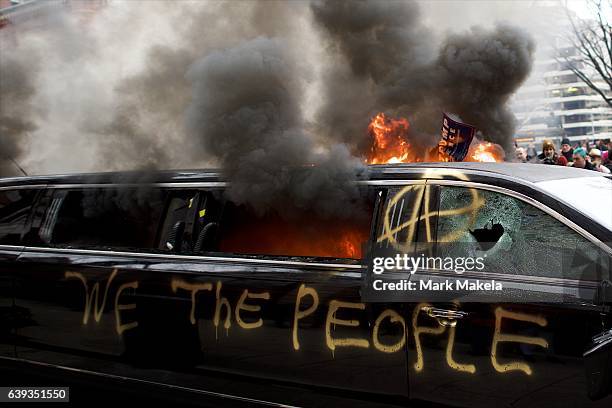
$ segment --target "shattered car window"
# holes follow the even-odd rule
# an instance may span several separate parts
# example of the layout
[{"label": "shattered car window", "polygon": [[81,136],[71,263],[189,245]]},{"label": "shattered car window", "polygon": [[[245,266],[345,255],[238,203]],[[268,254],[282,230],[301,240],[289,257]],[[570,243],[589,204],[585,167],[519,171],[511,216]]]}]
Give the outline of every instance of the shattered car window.
[{"label": "shattered car window", "polygon": [[440,193],[437,227],[438,250],[441,256],[485,256],[485,271],[498,273],[587,280],[594,280],[598,279],[595,259],[600,255],[596,246],[558,220],[531,205],[510,196],[490,191],[458,187],[442,187]]}]

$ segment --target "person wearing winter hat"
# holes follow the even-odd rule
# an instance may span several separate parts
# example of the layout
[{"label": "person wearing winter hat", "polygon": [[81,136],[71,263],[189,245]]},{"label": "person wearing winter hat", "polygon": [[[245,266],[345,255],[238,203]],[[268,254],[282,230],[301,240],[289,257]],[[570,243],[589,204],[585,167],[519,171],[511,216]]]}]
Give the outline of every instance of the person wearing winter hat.
[{"label": "person wearing winter hat", "polygon": [[594,148],[590,150],[589,155],[591,158],[591,162],[595,170],[608,174],[610,173],[610,168],[609,170],[606,166],[602,165],[602,155],[600,150],[596,148]]},{"label": "person wearing winter hat", "polygon": [[570,144],[570,140],[566,137],[562,139],[561,144],[561,155],[562,155],[566,158],[568,162],[571,162],[573,157],[573,149]]},{"label": "person wearing winter hat", "polygon": [[595,170],[592,164],[586,159],[587,155],[586,150],[581,147],[574,149],[573,156],[573,162],[572,166],[578,168],[589,170]]},{"label": "person wearing winter hat", "polygon": [[537,156],[538,163],[543,164],[550,164],[555,165],[558,161],[558,156],[555,150],[554,144],[549,140],[545,140],[543,143],[543,149],[542,153]]}]

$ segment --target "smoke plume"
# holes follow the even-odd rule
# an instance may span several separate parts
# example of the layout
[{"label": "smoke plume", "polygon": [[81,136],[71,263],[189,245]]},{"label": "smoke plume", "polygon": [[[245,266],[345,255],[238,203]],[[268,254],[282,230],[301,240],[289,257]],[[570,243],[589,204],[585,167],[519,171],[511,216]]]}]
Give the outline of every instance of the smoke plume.
[{"label": "smoke plume", "polygon": [[271,208],[287,216],[294,209],[315,211],[324,216],[350,215],[342,204],[358,198],[356,187],[350,183],[355,177],[360,162],[351,157],[344,146],[338,145],[323,153],[317,153],[312,137],[306,133],[299,101],[303,91],[298,67],[286,44],[277,39],[258,38],[226,50],[212,53],[192,65],[186,77],[193,83],[193,100],[187,112],[188,129],[195,140],[200,140],[204,150],[218,159],[227,178],[232,182],[227,192],[233,202],[248,203],[261,213]]},{"label": "smoke plume", "polygon": [[[249,204],[260,213],[275,211],[287,216],[306,209],[330,217],[351,215],[342,203],[356,200],[359,195],[353,182],[363,174],[362,160],[371,142],[367,133],[368,122],[378,112],[410,118],[412,141],[422,150],[438,141],[442,111],[451,111],[481,130],[483,139],[508,147],[514,128],[514,119],[507,107],[508,99],[529,73],[534,46],[528,35],[507,25],[473,29],[465,33],[442,35],[426,25],[416,2],[345,1],[341,0],[308,3],[276,1],[254,2],[112,2],[85,26],[58,6],[55,20],[44,29],[23,29],[13,50],[0,58],[0,155],[22,160],[35,173],[219,166],[231,185],[227,193],[234,202]],[[39,70],[32,61],[45,61]]]},{"label": "smoke plume", "polygon": [[[354,151],[363,152],[364,143],[358,128],[363,128],[373,113],[380,111],[408,117],[418,132],[413,139],[430,145],[435,143],[439,130],[442,111],[454,112],[464,120],[481,130],[485,139],[509,148],[515,128],[514,118],[507,106],[508,99],[526,78],[531,70],[534,42],[525,32],[503,24],[489,30],[476,27],[464,34],[448,34],[438,46],[433,30],[421,24],[417,3],[391,3],[371,1],[356,2],[348,1],[317,1],[312,4],[313,15],[335,56],[325,76],[327,95],[318,118],[323,132],[331,138],[337,138],[352,145]],[[348,97],[357,99],[357,107],[346,104]],[[359,88],[361,96],[352,93]],[[351,70],[343,69],[347,64]]]},{"label": "smoke plume", "polygon": [[466,33],[452,36],[447,39],[440,50],[436,63],[439,68],[441,76],[438,89],[443,96],[444,106],[460,115],[464,120],[475,125],[483,134],[486,140],[499,144],[506,149],[510,149],[515,128],[515,119],[507,104],[510,97],[527,77],[531,70],[534,47],[533,40],[522,31],[506,25],[499,25],[492,30],[484,30],[477,27]]},{"label": "smoke plume", "polygon": [[20,175],[15,163],[21,156],[26,148],[28,133],[36,129],[36,125],[32,118],[33,112],[31,101],[35,91],[35,84],[37,61],[33,58],[26,58],[16,55],[3,55],[0,59],[0,175]]}]

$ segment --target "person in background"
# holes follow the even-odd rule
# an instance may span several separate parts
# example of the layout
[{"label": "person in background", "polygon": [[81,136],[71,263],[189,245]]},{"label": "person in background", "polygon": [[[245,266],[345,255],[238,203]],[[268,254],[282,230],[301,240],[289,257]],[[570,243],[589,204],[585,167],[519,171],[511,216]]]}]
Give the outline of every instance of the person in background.
[{"label": "person in background", "polygon": [[578,168],[589,170],[595,170],[593,166],[587,159],[587,154],[584,148],[581,147],[574,150],[573,158],[573,162],[572,166]]},{"label": "person in background", "polygon": [[596,145],[596,148],[600,150],[603,154],[604,151],[607,151],[607,147],[608,141],[603,139],[599,139]]},{"label": "person in background", "polygon": [[607,151],[603,152],[602,153],[602,164],[612,171],[612,140],[607,141]]},{"label": "person in background", "polygon": [[515,160],[518,162],[526,163],[528,161],[527,158],[527,153],[525,148],[521,147],[516,147],[515,152]]},{"label": "person in background", "polygon": [[602,164],[602,155],[600,150],[598,149],[594,148],[590,150],[589,155],[591,158],[591,163],[596,171],[597,171],[608,174],[610,173],[610,169]]},{"label": "person in background", "polygon": [[526,154],[527,160],[528,162],[532,161],[532,159],[536,158],[537,154],[537,152],[534,145],[532,144],[530,144],[527,149],[527,156]]},{"label": "person in background", "polygon": [[610,146],[610,139],[605,139],[607,140],[602,140],[601,147],[598,149],[601,150],[601,157],[603,158],[604,151],[605,153],[611,149],[607,146]]},{"label": "person in background", "polygon": [[554,144],[548,140],[543,141],[542,153],[537,156],[538,163],[543,164],[547,164],[554,165],[558,164],[558,159],[559,157],[555,150]]},{"label": "person in background", "polygon": [[574,149],[571,147],[570,140],[566,137],[562,139],[561,146],[561,155],[565,157],[565,159],[569,162],[571,162],[573,157],[573,153]]},{"label": "person in background", "polygon": [[588,139],[584,139],[586,140],[581,141],[579,145],[579,147],[583,148],[586,151],[588,151]]}]

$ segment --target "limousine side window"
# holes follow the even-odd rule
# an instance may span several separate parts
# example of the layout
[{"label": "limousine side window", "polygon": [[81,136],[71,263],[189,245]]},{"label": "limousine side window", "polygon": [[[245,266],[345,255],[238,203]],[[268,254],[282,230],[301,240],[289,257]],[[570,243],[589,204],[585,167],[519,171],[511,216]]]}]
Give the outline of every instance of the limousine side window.
[{"label": "limousine side window", "polygon": [[351,216],[343,219],[331,218],[322,218],[311,212],[305,212],[295,216],[282,217],[275,213],[259,214],[247,205],[238,205],[226,199],[222,188],[209,190],[187,190],[171,192],[168,201],[157,247],[160,250],[175,253],[197,255],[278,257],[293,257],[351,259],[362,259],[363,250],[369,239],[374,205],[378,193],[372,189],[363,189],[363,194],[353,208]]},{"label": "limousine side window", "polygon": [[348,219],[323,219],[312,213],[305,214],[292,218],[284,218],[276,214],[259,215],[246,206],[228,203],[224,209],[220,227],[219,251],[225,253],[249,255],[328,258],[343,259],[362,259],[363,249],[369,238],[372,213],[372,205],[366,205],[362,212]]},{"label": "limousine side window", "polygon": [[27,220],[32,208],[36,191],[31,189],[16,189],[10,190],[0,190],[0,244],[11,245],[17,245],[21,242],[21,237],[24,232]]},{"label": "limousine side window", "polygon": [[271,257],[294,257],[360,259],[369,237],[376,191],[365,189],[351,216],[344,219],[330,218],[322,218],[311,212],[305,212],[297,216],[282,217],[274,213],[262,215],[245,205],[237,205],[224,197],[223,190],[172,192],[166,211],[158,246],[160,250],[185,254],[232,255]]},{"label": "limousine side window", "polygon": [[55,191],[45,214],[38,234],[42,241],[52,246],[84,248],[106,248],[122,250],[139,249],[152,249],[156,247],[155,240],[158,224],[163,205],[163,193],[159,189],[149,188],[119,187],[121,188],[86,188],[75,190],[59,190]]},{"label": "limousine side window", "polygon": [[596,262],[600,253],[597,246],[561,222],[534,206],[514,197],[496,192],[470,188],[441,186],[437,227],[438,255],[456,257],[481,256],[486,255],[485,270],[490,272],[583,280],[599,280]]}]

